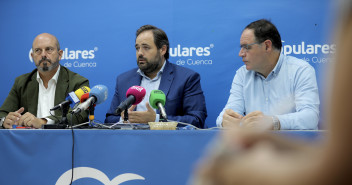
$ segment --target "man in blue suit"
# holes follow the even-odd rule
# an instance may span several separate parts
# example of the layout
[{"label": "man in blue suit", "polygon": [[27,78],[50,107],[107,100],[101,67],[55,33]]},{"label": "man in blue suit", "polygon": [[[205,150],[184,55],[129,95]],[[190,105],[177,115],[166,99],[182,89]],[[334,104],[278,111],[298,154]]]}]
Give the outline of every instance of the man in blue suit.
[{"label": "man in blue suit", "polygon": [[137,62],[138,67],[124,73],[117,77],[115,91],[110,108],[106,115],[105,123],[115,123],[120,121],[120,117],[114,114],[115,110],[126,98],[125,93],[131,86],[138,85],[146,88],[146,95],[142,102],[129,108],[129,122],[134,123],[146,123],[160,120],[159,110],[154,110],[149,104],[149,95],[152,90],[158,89],[164,92],[166,96],[165,108],[169,120],[188,123],[198,127],[203,128],[207,114],[204,95],[201,87],[199,74],[189,69],[173,64],[168,61],[169,55],[169,43],[167,35],[163,30],[151,25],[144,25],[137,30],[135,43]]}]

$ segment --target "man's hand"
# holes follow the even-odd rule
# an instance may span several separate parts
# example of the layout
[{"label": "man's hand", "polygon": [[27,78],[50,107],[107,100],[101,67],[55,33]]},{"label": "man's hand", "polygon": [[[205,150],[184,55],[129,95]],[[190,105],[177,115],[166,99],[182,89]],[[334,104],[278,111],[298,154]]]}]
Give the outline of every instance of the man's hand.
[{"label": "man's hand", "polygon": [[[128,116],[129,114],[129,113],[133,111],[136,107],[136,105],[132,105],[128,110]],[[124,110],[123,112],[122,110],[121,115],[122,120],[124,120]],[[123,121],[124,123],[130,123],[128,119],[128,122],[127,121]],[[128,117],[129,119],[129,116]]]},{"label": "man's hand", "polygon": [[263,130],[273,130],[273,120],[271,116],[267,116],[265,115],[260,111],[254,111],[245,116],[241,121],[241,127],[248,128],[253,128]]},{"label": "man's hand", "polygon": [[24,126],[38,128],[42,128],[40,127],[44,124],[46,124],[47,120],[45,119],[38,118],[29,112],[26,112],[25,114],[21,116],[21,117],[18,121],[18,125],[22,125]]},{"label": "man's hand", "polygon": [[312,160],[312,158],[317,158],[322,151],[319,145],[308,145],[301,142],[297,142],[266,132],[255,132],[252,130],[233,128],[220,133],[222,137],[219,137],[206,154],[196,170],[191,183],[193,185],[231,185],[235,184],[254,185],[260,184],[263,185],[280,185],[313,184],[310,180],[320,176],[315,176],[314,169],[318,167],[317,163],[323,160]]},{"label": "man's hand", "polygon": [[18,125],[18,121],[19,121],[22,115],[21,114],[24,110],[24,109],[22,106],[21,108],[14,112],[10,112],[5,118],[3,125],[3,127],[8,129],[13,127],[11,126],[13,125]]},{"label": "man's hand", "polygon": [[[135,109],[136,105],[132,105],[128,110],[128,119],[130,123],[143,123],[154,122],[156,117],[156,114],[152,107],[150,107],[149,102],[146,102],[147,111],[132,111]],[[122,120],[124,116],[124,112],[122,112],[121,114]]]},{"label": "man's hand", "polygon": [[240,123],[243,116],[235,112],[231,109],[226,109],[223,115],[223,119],[222,124],[223,127],[238,127]]}]

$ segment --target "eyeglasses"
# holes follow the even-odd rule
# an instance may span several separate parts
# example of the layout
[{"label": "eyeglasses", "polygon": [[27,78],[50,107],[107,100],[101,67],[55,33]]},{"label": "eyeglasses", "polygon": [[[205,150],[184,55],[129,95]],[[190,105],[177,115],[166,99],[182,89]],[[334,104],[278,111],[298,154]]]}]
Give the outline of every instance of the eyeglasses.
[{"label": "eyeglasses", "polygon": [[256,43],[246,44],[240,45],[240,48],[244,50],[246,52],[250,50],[252,45],[257,44],[261,44],[258,42],[254,42]]},{"label": "eyeglasses", "polygon": [[[54,52],[55,50],[55,48],[51,47],[47,47],[46,49],[45,47],[45,52],[48,54],[50,54]],[[42,54],[43,50],[39,48],[35,48],[34,51],[34,53],[38,55]]]}]

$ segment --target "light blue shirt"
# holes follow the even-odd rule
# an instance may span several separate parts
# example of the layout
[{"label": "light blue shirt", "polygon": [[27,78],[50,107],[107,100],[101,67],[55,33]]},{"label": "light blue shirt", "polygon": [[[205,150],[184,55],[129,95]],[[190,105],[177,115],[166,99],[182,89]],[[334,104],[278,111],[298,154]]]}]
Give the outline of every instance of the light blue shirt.
[{"label": "light blue shirt", "polygon": [[[139,69],[137,71],[142,77],[141,83],[140,86],[146,89],[146,94],[143,100],[137,105],[136,110],[139,111],[145,111],[147,110],[146,106],[146,102],[149,102],[149,99],[151,91],[159,89],[159,87],[162,75],[166,62],[165,60],[164,63],[162,67],[155,77],[152,79],[151,79],[147,76]],[[159,122],[160,116],[159,114],[156,114],[156,117],[155,122]],[[156,109],[153,110],[156,111]]]},{"label": "light blue shirt", "polygon": [[274,69],[266,78],[257,72],[247,70],[245,65],[238,69],[234,78],[230,92],[230,95],[227,104],[218,117],[216,121],[217,126],[221,127],[223,114],[226,109],[232,109],[236,112],[242,115],[248,114],[254,111],[262,111],[265,115],[276,116],[279,120],[281,125],[281,129],[291,129],[295,130],[306,129],[318,129],[319,113],[319,104],[320,104],[315,72],[314,68],[307,62],[297,58],[280,54],[279,59]]}]

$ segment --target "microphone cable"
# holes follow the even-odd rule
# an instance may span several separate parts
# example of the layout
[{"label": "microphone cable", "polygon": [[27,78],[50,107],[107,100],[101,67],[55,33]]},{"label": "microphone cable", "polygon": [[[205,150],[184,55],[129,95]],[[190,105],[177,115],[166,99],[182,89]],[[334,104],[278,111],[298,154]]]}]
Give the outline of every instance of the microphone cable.
[{"label": "microphone cable", "polygon": [[94,123],[96,128],[105,129],[107,129],[105,128],[111,129],[111,127],[101,123],[97,122],[92,121],[94,122],[92,123]]},{"label": "microphone cable", "polygon": [[75,115],[71,114],[71,127],[72,143],[72,157],[71,166],[72,164],[71,169],[71,173],[72,171],[70,185],[72,185],[73,181],[74,173],[74,149],[75,147],[74,142],[75,144],[74,136],[73,121],[73,116]]},{"label": "microphone cable", "polygon": [[53,112],[49,110],[50,115],[54,117],[59,123],[60,121],[57,116],[56,116],[51,113]]},{"label": "microphone cable", "polygon": [[[78,128],[85,125],[89,125],[89,128],[104,128],[106,129],[111,127],[104,124],[102,124],[102,122],[98,120],[92,120],[94,121],[90,121],[75,125],[75,126],[72,127],[74,128]],[[93,126],[91,126],[92,124],[93,122]],[[99,122],[96,122],[97,121]]]},{"label": "microphone cable", "polygon": [[226,129],[221,127],[217,127],[203,128],[205,129],[199,128],[191,124],[183,122],[170,120],[168,120],[166,121],[176,122],[182,125],[188,126],[196,130],[216,130],[216,129],[220,130],[224,130]]},{"label": "microphone cable", "polygon": [[179,124],[183,125],[188,126],[195,129],[196,130],[201,130],[201,128],[199,128],[191,124],[178,121],[171,120],[167,120],[168,122],[172,121],[170,122],[177,122]]},{"label": "microphone cable", "polygon": [[[71,160],[71,173],[72,171],[71,176],[70,185],[72,185],[73,181],[74,173],[74,158],[75,144],[74,144],[75,142],[73,122],[73,116],[76,116],[77,120],[81,120],[78,118],[82,118],[83,120],[83,118],[80,114],[80,117],[78,117],[74,114],[71,114],[71,118],[70,121],[71,125],[70,125],[72,140],[72,148],[71,152],[72,150],[71,157],[72,155]],[[70,114],[72,112],[71,110]]]},{"label": "microphone cable", "polygon": [[76,116],[78,122],[80,119],[78,118],[82,118],[83,120],[83,118],[80,114],[80,117],[77,117],[76,114],[71,114],[71,118],[70,122],[71,124],[70,128],[71,127],[72,143],[72,155],[71,153],[72,158],[71,165],[72,163],[71,169],[72,175],[71,173],[71,178],[70,185],[72,185],[73,181],[74,173],[74,159],[75,143],[74,145],[75,141],[74,133],[73,120],[73,116]]},{"label": "microphone cable", "polygon": [[[71,122],[70,120],[71,125],[71,129],[72,141],[72,150],[71,150],[72,152],[71,157],[72,155],[71,165],[71,169],[72,173],[70,183],[70,185],[72,185],[73,181],[74,171],[74,146],[75,148],[74,143],[74,137],[73,124],[72,119],[73,121],[73,114],[70,115],[72,115],[71,118]],[[49,111],[50,115],[54,117],[59,123],[60,121],[57,116],[53,115],[51,111]]]}]

